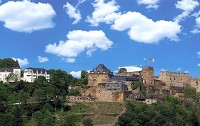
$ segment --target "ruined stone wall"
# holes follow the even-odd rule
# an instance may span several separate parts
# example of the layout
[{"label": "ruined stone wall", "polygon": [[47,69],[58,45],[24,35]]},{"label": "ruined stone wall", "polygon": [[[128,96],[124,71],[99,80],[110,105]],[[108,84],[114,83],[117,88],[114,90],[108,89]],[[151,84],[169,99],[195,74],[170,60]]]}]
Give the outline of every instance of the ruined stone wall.
[{"label": "ruined stone wall", "polygon": [[183,73],[173,72],[161,71],[160,73],[159,80],[163,81],[166,85],[168,87],[173,86],[182,87],[186,86],[190,86],[191,78],[188,73]]},{"label": "ruined stone wall", "polygon": [[197,92],[200,92],[200,78],[193,78],[195,79],[191,79],[191,87],[195,88]]},{"label": "ruined stone wall", "polygon": [[103,90],[99,90],[101,91],[97,91],[96,98],[97,101],[106,102],[123,102],[125,100],[125,96],[123,91],[113,91]]},{"label": "ruined stone wall", "polygon": [[86,89],[81,89],[80,92],[81,96],[85,96],[96,97],[96,93],[97,87],[93,86],[94,87],[84,88]]},{"label": "ruined stone wall", "polygon": [[134,72],[127,72],[121,73],[117,73],[116,76],[141,76],[141,71],[136,71]]},{"label": "ruined stone wall", "polygon": [[88,74],[88,86],[96,86],[100,83],[103,83],[109,81],[109,74],[105,73],[98,73],[100,74],[96,73],[92,73]]}]

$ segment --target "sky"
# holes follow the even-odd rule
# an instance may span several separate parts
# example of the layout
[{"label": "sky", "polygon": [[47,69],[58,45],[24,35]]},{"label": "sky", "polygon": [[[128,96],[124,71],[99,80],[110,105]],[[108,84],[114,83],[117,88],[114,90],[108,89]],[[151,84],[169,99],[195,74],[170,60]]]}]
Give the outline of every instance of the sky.
[{"label": "sky", "polygon": [[200,76],[200,0],[18,0],[14,1],[6,0],[0,0],[0,58],[6,58],[10,57],[18,60],[22,69],[30,67],[52,69],[61,69],[66,71],[76,77],[80,77],[80,70],[91,70],[99,64],[103,64],[109,69],[115,73],[119,68],[124,67],[129,71],[141,70],[143,66],[150,66],[154,67],[155,75],[159,75],[159,71],[184,72],[188,73],[193,77]]}]

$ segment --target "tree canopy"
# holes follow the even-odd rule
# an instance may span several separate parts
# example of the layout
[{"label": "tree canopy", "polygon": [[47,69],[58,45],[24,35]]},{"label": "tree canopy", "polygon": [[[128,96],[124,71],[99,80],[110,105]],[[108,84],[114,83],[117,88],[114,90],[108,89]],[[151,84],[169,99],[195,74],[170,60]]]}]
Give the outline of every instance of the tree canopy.
[{"label": "tree canopy", "polygon": [[118,71],[118,73],[123,73],[127,72],[127,69],[125,68],[120,68]]},{"label": "tree canopy", "polygon": [[17,67],[16,64],[16,62],[19,62],[14,60],[11,58],[2,58],[4,59],[0,59],[0,68],[8,68]]}]

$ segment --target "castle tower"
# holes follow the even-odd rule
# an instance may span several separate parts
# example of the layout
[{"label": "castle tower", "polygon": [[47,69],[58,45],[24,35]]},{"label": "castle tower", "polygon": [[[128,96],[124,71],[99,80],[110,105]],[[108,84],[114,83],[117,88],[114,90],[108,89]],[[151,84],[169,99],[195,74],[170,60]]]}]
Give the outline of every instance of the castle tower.
[{"label": "castle tower", "polygon": [[143,83],[147,85],[154,85],[154,68],[152,67],[146,66],[148,67],[143,67],[142,69],[142,73]]},{"label": "castle tower", "polygon": [[108,81],[113,74],[110,70],[105,67],[104,64],[99,64],[98,66],[91,71],[90,72],[88,75],[88,85],[91,86],[96,86],[100,83],[103,83]]}]

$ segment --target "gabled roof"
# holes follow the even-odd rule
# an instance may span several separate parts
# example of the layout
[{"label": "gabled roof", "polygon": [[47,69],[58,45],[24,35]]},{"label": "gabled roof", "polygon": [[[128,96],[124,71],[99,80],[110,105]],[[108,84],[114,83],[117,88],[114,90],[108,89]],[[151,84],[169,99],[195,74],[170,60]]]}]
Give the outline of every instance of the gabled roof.
[{"label": "gabled roof", "polygon": [[19,68],[20,70],[20,66],[18,60],[16,60],[14,66],[14,68]]},{"label": "gabled roof", "polygon": [[99,64],[98,66],[91,71],[89,72],[92,73],[105,73],[112,74],[112,72],[107,68],[106,68],[104,64]]}]

